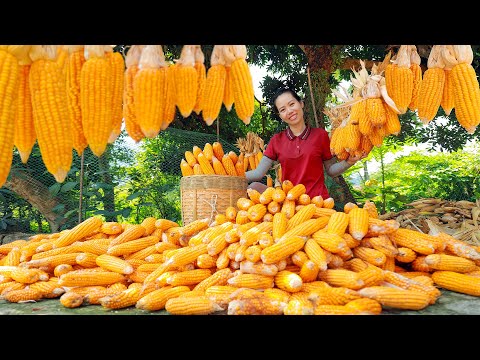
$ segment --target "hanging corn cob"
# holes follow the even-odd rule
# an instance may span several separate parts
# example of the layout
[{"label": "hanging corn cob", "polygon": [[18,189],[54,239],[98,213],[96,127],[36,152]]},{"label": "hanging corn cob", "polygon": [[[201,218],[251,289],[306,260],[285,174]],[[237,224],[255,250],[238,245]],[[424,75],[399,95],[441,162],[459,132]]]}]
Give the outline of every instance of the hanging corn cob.
[{"label": "hanging corn cob", "polygon": [[451,112],[454,107],[454,90],[453,83],[452,74],[451,70],[454,64],[447,61],[453,54],[453,45],[447,45],[442,48],[441,52],[445,65],[444,69],[445,75],[445,82],[443,90],[442,99],[440,105],[443,109],[446,115],[450,115]]},{"label": "hanging corn cob", "polygon": [[64,181],[71,167],[73,146],[71,132],[71,123],[68,116],[68,110],[65,78],[61,69],[56,61],[56,46],[48,45],[33,45],[29,54],[32,60],[29,79],[32,99],[33,116],[36,135],[43,161],[47,169],[55,178],[60,183]]},{"label": "hanging corn cob", "polygon": [[[453,86],[455,110],[456,117],[460,124],[468,133],[473,134],[480,121],[480,94],[479,83],[474,69],[471,64],[473,60],[473,52],[470,45],[454,45],[448,49],[451,51],[448,53],[444,52],[444,56],[445,62],[452,66],[451,74],[453,82]],[[448,56],[450,52],[452,56]]]},{"label": "hanging corn cob", "polygon": [[19,82],[17,98],[17,104],[15,108],[15,121],[14,144],[18,151],[21,158],[22,163],[26,163],[30,155],[32,148],[36,141],[36,137],[33,120],[33,113],[31,99],[31,94],[29,82],[29,75],[31,64],[31,60],[27,52],[23,57],[18,59],[19,69]]},{"label": "hanging corn cob", "polygon": [[134,80],[134,93],[136,117],[138,123],[142,131],[148,139],[157,136],[162,127],[166,97],[167,81],[167,66],[161,45],[148,45],[143,49],[139,64],[139,70]]},{"label": "hanging corn cob", "polygon": [[0,81],[0,94],[3,94],[0,98],[0,107],[2,111],[0,115],[0,186],[3,186],[10,171],[13,157],[14,135],[15,104],[17,95],[19,78],[19,70],[18,59],[8,51],[9,45],[0,45],[0,73],[2,81]]},{"label": "hanging corn cob", "polygon": [[200,105],[202,100],[205,87],[206,77],[205,57],[201,49],[201,45],[195,45],[195,51],[194,55],[195,59],[195,64],[194,66],[197,72],[197,97],[195,105],[193,110],[198,116],[202,110]]},{"label": "hanging corn cob", "polygon": [[417,110],[418,106],[418,96],[420,89],[422,81],[422,71],[420,66],[421,62],[421,59],[418,53],[415,45],[410,45],[410,68],[413,74],[413,82],[412,99],[409,105],[409,109],[413,111]]},{"label": "hanging corn cob", "polygon": [[125,62],[123,56],[120,52],[113,52],[113,48],[110,46],[106,46],[106,56],[110,63],[112,70],[113,87],[112,100],[112,129],[107,143],[113,143],[120,134],[122,125],[123,113],[123,94],[124,80]]},{"label": "hanging corn cob", "polygon": [[226,73],[224,56],[223,55],[223,45],[215,45],[212,52],[210,66],[207,71],[207,77],[206,77],[204,93],[201,102],[200,106],[202,110],[203,119],[208,126],[212,125],[219,115],[223,100],[225,85]]},{"label": "hanging corn cob", "polygon": [[411,68],[410,58],[411,58],[409,45],[401,45],[394,61],[386,66],[385,73],[385,77],[387,92],[396,105],[401,114],[404,114],[407,110],[412,98],[414,77]]},{"label": "hanging corn cob", "polygon": [[84,134],[82,122],[81,102],[80,93],[80,82],[81,70],[85,62],[84,51],[84,45],[73,45],[68,47],[69,55],[68,65],[66,74],[67,88],[67,105],[69,117],[71,125],[72,141],[73,147],[80,157],[88,144]]},{"label": "hanging corn cob", "polygon": [[195,67],[195,49],[196,45],[184,45],[181,52],[180,58],[176,62],[175,78],[176,98],[176,104],[181,114],[184,118],[188,117],[192,112],[197,100],[198,76]]},{"label": "hanging corn cob", "polygon": [[112,75],[112,68],[109,60],[105,55],[105,45],[85,45],[85,62],[82,66],[80,80],[80,92],[83,130],[89,146],[92,152],[98,157],[102,155],[106,148],[112,128],[112,97],[114,85]]},{"label": "hanging corn cob", "polygon": [[227,46],[224,47],[224,53],[226,74],[224,94],[223,99],[223,103],[227,111],[230,112],[234,102],[234,93],[232,75],[231,69],[231,65],[235,58],[233,51]]},{"label": "hanging corn cob", "polygon": [[143,45],[132,45],[127,54],[125,59],[126,69],[124,73],[123,111],[123,118],[125,122],[125,129],[128,135],[136,142],[142,140],[145,136],[137,122],[136,117],[134,95],[134,90],[133,86],[135,77],[139,69],[138,65],[141,54],[144,47]]},{"label": "hanging corn cob", "polygon": [[167,69],[166,88],[165,104],[164,108],[162,125],[160,130],[165,130],[175,118],[176,112],[176,96],[177,98],[176,89],[175,78],[176,74],[177,64],[169,64]]},{"label": "hanging corn cob", "polygon": [[418,116],[425,126],[436,116],[442,99],[445,80],[444,63],[442,56],[442,51],[443,45],[434,45],[431,50],[427,64],[428,69],[424,73],[418,99]]},{"label": "hanging corn cob", "polygon": [[245,45],[230,45],[225,48],[225,52],[230,51],[235,60],[231,64],[231,80],[233,84],[235,110],[239,118],[243,121],[245,125],[249,124],[254,111],[254,92],[252,76],[246,60],[247,50]]}]

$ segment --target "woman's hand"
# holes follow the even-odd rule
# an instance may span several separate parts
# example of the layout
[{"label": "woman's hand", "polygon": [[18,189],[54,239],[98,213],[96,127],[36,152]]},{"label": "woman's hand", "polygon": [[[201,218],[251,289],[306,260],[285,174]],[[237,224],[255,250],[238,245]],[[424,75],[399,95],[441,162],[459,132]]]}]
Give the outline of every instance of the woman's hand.
[{"label": "woman's hand", "polygon": [[364,152],[360,152],[362,153],[356,153],[356,155],[350,155],[345,161],[351,165],[353,165],[360,160],[368,156],[368,154],[364,154]]}]

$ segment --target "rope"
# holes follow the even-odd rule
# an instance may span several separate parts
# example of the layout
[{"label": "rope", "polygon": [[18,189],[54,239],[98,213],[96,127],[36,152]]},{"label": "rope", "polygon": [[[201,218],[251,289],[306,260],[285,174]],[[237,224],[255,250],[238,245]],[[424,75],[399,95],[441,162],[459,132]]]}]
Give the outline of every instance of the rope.
[{"label": "rope", "polygon": [[316,126],[318,129],[319,125],[318,119],[316,111],[314,98],[312,90],[311,81],[310,75],[309,66],[307,66],[307,74],[309,89],[311,97],[312,104],[313,110]]},{"label": "rope", "polygon": [[213,220],[215,215],[214,214],[214,213],[218,213],[218,211],[216,208],[216,204],[218,196],[217,194],[213,194],[212,197],[212,201],[210,204],[207,200],[203,199],[204,202],[211,206],[212,210],[210,217],[210,219],[209,223],[212,223]]}]

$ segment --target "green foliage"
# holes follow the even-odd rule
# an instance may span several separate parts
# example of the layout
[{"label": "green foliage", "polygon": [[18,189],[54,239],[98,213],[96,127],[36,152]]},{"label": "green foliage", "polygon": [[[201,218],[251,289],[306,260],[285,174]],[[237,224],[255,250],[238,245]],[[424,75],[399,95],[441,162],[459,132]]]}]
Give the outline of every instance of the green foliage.
[{"label": "green foliage", "polygon": [[475,152],[458,151],[450,153],[442,153],[434,154],[415,151],[408,155],[400,156],[391,163],[384,165],[384,172],[380,170],[370,175],[370,182],[352,186],[352,192],[363,202],[368,199],[378,204],[386,204],[381,212],[396,211],[404,210],[405,204],[417,199],[430,197],[453,201],[465,200],[470,201],[480,198],[480,159]]}]

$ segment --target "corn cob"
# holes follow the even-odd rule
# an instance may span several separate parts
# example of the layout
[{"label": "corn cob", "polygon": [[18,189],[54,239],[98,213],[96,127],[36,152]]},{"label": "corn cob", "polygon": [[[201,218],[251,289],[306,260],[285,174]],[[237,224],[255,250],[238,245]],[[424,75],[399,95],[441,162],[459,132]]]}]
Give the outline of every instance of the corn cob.
[{"label": "corn cob", "polygon": [[32,46],[32,51],[30,55],[33,61],[29,74],[35,130],[39,147],[41,152],[43,161],[48,170],[55,178],[57,182],[63,182],[67,175],[71,165],[72,159],[72,148],[71,125],[68,119],[68,112],[65,79],[63,73],[55,61],[54,54],[56,50],[54,46]]},{"label": "corn cob", "polygon": [[247,126],[249,123],[254,111],[254,92],[252,76],[246,60],[247,50],[245,45],[234,45],[230,46],[225,46],[224,53],[228,63],[231,62],[230,74],[233,85],[233,95],[236,114]]},{"label": "corn cob", "polygon": [[203,118],[206,124],[210,126],[217,118],[220,112],[223,100],[224,91],[225,87],[226,71],[224,64],[225,62],[223,55],[223,45],[215,45],[212,52],[210,66],[207,72],[205,83],[204,93],[200,105],[202,112]]},{"label": "corn cob", "polygon": [[204,95],[205,84],[206,80],[206,68],[204,62],[205,58],[200,45],[196,45],[194,52],[195,62],[194,66],[197,73],[197,96],[195,105],[193,110],[198,116],[202,110],[201,105],[202,99]]},{"label": "corn cob", "polygon": [[139,70],[135,76],[133,87],[134,91],[135,111],[136,119],[139,126],[144,135],[148,138],[153,138],[157,136],[162,127],[166,100],[167,78],[167,66],[161,45],[147,45],[143,50],[139,62]]},{"label": "corn cob", "polygon": [[437,45],[434,45],[431,50],[428,60],[428,69],[423,73],[422,85],[418,97],[418,115],[420,119],[426,126],[436,115],[442,99],[445,80],[444,62],[441,53],[441,46]]},{"label": "corn cob", "polygon": [[17,103],[15,113],[15,117],[14,144],[18,151],[21,158],[22,164],[27,162],[33,147],[36,141],[36,136],[33,119],[33,113],[31,99],[31,94],[29,82],[29,76],[31,61],[24,63],[19,62],[18,90],[17,97]]},{"label": "corn cob", "polygon": [[86,60],[81,69],[80,80],[80,93],[82,117],[82,122],[84,135],[92,152],[98,157],[102,155],[106,148],[112,129],[112,97],[114,90],[114,85],[112,65],[105,54],[105,47],[100,45],[87,45],[85,48],[85,58]]},{"label": "corn cob", "polygon": [[125,62],[121,52],[113,52],[112,46],[106,46],[106,56],[110,63],[112,74],[113,85],[112,90],[112,126],[110,135],[107,143],[113,143],[120,134],[123,118],[123,103]]},{"label": "corn cob", "polygon": [[451,271],[435,271],[432,275],[432,279],[436,285],[444,289],[474,296],[480,296],[480,278],[459,273]]},{"label": "corn cob", "polygon": [[181,52],[180,58],[176,61],[175,78],[176,100],[176,104],[181,114],[184,118],[189,117],[197,101],[198,76],[197,71],[195,68],[195,45],[184,45]]},{"label": "corn cob", "polygon": [[413,88],[413,81],[414,79],[412,70],[410,68],[411,62],[410,45],[401,45],[397,53],[395,61],[387,66],[385,72],[385,78],[387,91],[392,100],[394,101],[397,108],[400,112],[400,114],[404,114],[407,110],[412,98]]},{"label": "corn cob", "polygon": [[413,74],[413,84],[412,99],[409,105],[409,109],[413,111],[417,110],[418,104],[418,96],[422,81],[422,71],[420,66],[421,62],[421,59],[418,53],[415,45],[410,45],[411,55],[410,61],[411,63],[410,68]]},{"label": "corn cob", "polygon": [[93,216],[85,220],[73,228],[68,232],[61,236],[53,242],[53,248],[59,248],[67,246],[90,235],[96,231],[99,230],[102,225],[102,220],[98,217]]},{"label": "corn cob", "polygon": [[132,45],[127,54],[125,59],[126,69],[124,75],[124,84],[123,107],[123,116],[125,123],[125,129],[129,136],[136,142],[142,140],[145,136],[137,122],[136,117],[134,94],[134,79],[139,69],[138,64],[144,45]]}]

